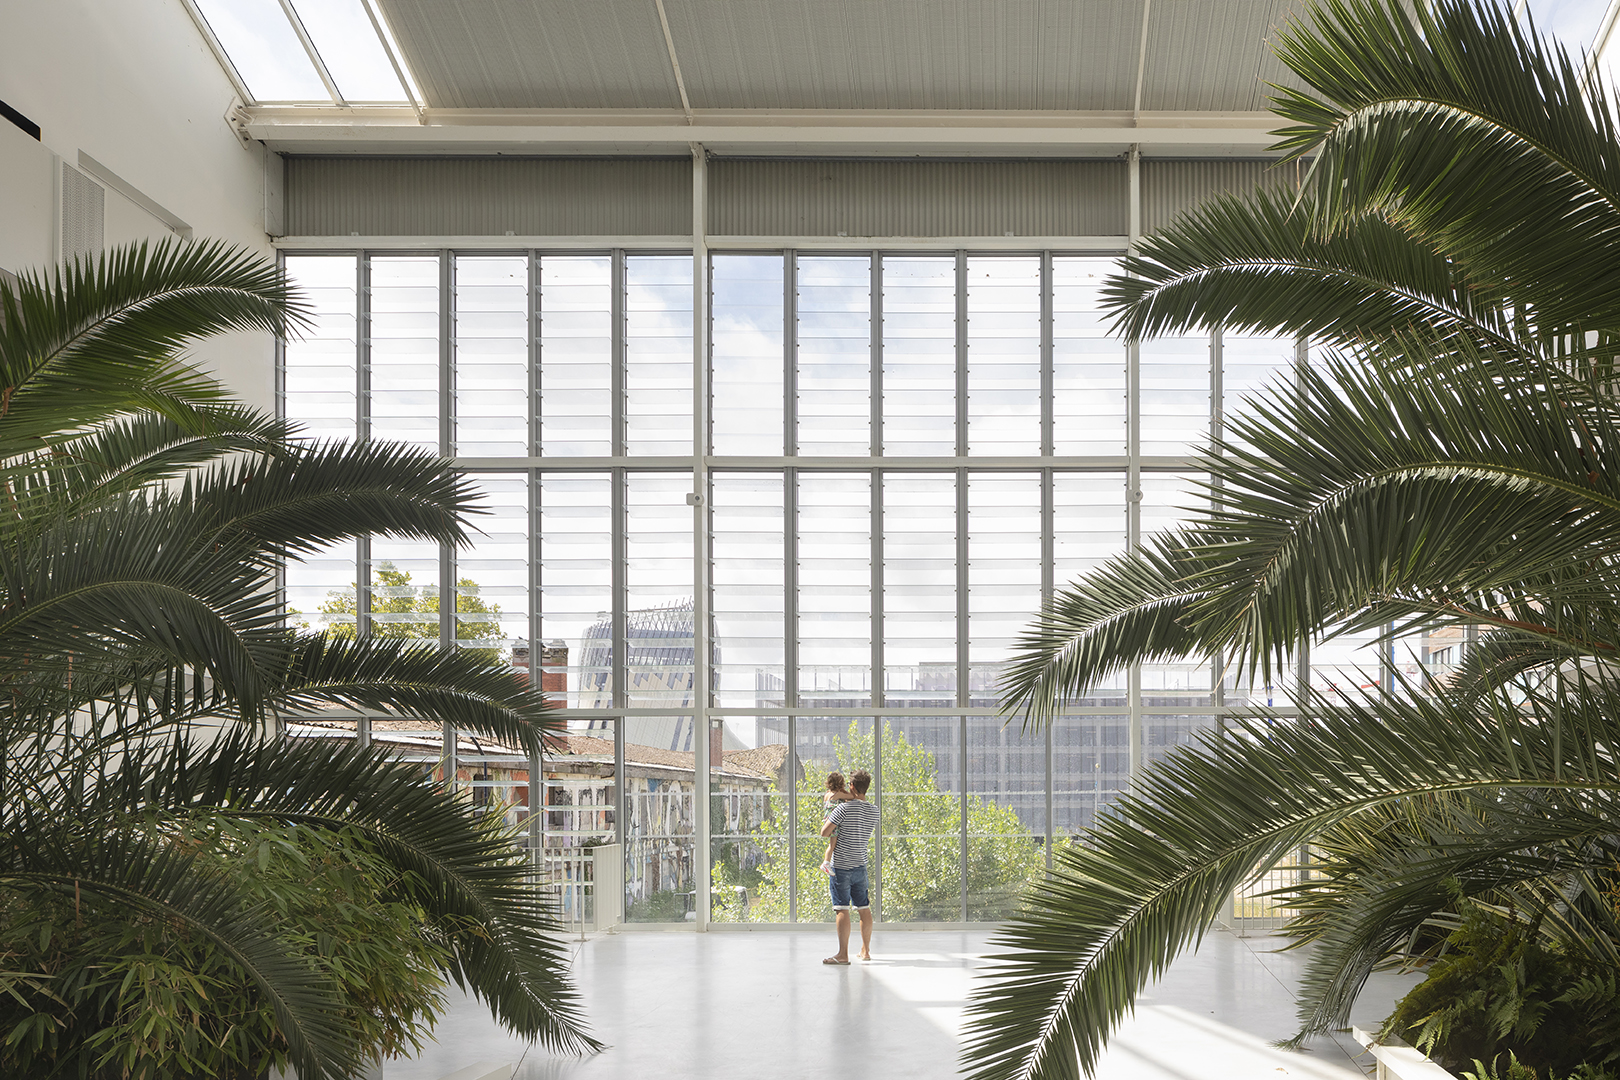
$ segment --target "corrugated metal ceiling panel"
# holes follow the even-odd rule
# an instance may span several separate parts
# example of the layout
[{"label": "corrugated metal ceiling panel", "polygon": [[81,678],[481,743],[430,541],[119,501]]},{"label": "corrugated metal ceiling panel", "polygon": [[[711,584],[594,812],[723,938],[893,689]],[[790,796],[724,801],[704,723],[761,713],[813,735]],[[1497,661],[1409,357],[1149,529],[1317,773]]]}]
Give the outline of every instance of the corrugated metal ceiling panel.
[{"label": "corrugated metal ceiling panel", "polygon": [[380,0],[429,106],[441,108],[680,108],[680,102],[655,5],[649,0]]},{"label": "corrugated metal ceiling panel", "polygon": [[798,3],[738,3],[734,0],[666,0],[672,35],[694,108],[766,109],[1117,110],[1131,108],[1142,10],[1141,0],[1041,0],[988,4],[978,0],[810,0]]},{"label": "corrugated metal ceiling panel", "polygon": [[[753,0],[664,0],[692,106],[699,109],[1048,110],[1125,110],[1133,108],[1143,0]],[[380,0],[431,107],[450,108],[679,108],[679,97],[654,0]],[[1267,82],[1285,77],[1265,39],[1309,0],[1153,0],[1142,108],[1167,111],[1250,111],[1264,108]]]},{"label": "corrugated metal ceiling panel", "polygon": [[1300,85],[1273,54],[1271,40],[1276,30],[1298,15],[1307,5],[1305,0],[1155,0],[1151,9],[1142,105],[1145,110],[1199,111],[1262,111],[1272,93],[1269,84]]},{"label": "corrugated metal ceiling panel", "polygon": [[1121,236],[1127,231],[1128,168],[1123,161],[996,162],[928,161],[816,161],[716,160],[708,167],[710,232],[722,236],[844,236],[857,237],[1012,236]]},{"label": "corrugated metal ceiling panel", "polygon": [[1259,186],[1295,188],[1300,166],[1261,161],[1157,161],[1146,159],[1141,162],[1142,227],[1145,233],[1152,233],[1172,223],[1177,216],[1215,195],[1223,193],[1246,194]]},{"label": "corrugated metal ceiling panel", "polygon": [[691,233],[691,165],[688,159],[617,158],[612,160],[492,157],[464,158],[349,157],[287,157],[285,187],[287,233],[302,236],[504,236],[659,236]]}]

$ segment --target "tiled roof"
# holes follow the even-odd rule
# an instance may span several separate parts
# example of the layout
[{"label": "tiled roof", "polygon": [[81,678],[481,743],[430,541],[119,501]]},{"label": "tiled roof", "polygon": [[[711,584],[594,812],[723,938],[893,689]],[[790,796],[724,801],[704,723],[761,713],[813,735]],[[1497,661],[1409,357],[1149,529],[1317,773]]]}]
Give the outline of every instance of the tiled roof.
[{"label": "tiled roof", "polygon": [[772,778],[777,777],[787,758],[788,748],[786,744],[767,744],[759,747],[725,752],[724,761],[726,768],[741,771],[746,771]]}]

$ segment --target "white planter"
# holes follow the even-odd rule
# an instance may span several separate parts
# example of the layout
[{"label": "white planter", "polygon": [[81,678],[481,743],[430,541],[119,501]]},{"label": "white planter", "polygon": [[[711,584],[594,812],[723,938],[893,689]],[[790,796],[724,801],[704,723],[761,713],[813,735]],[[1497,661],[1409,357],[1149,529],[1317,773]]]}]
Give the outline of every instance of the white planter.
[{"label": "white planter", "polygon": [[1455,1075],[1428,1058],[1419,1050],[1403,1043],[1379,1043],[1375,1035],[1358,1028],[1352,1028],[1353,1037],[1371,1053],[1377,1061],[1376,1080],[1456,1080]]}]

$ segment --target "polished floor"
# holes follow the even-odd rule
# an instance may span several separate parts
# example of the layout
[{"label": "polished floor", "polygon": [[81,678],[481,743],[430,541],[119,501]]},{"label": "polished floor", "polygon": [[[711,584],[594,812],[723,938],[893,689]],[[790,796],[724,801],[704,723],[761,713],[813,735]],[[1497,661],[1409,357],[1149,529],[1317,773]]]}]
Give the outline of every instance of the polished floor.
[{"label": "polished floor", "polygon": [[[908,932],[879,930],[870,964],[831,969],[818,963],[833,943],[830,931],[673,933],[633,932],[600,935],[575,945],[575,971],[595,1034],[612,1046],[592,1059],[558,1059],[505,1035],[477,1002],[458,1000],[436,1032],[438,1042],[413,1060],[388,1062],[386,1080],[438,1080],[465,1069],[457,1080],[478,1080],[511,1063],[517,1080],[675,1080],[749,1077],[842,1080],[861,1074],[885,1078],[938,1078],[956,1075],[962,1010],[979,957],[986,952],[991,930]],[[1269,1044],[1292,1034],[1295,984],[1304,959],[1299,952],[1276,953],[1281,939],[1213,933],[1195,955],[1180,958],[1112,1039],[1097,1080],[1359,1080],[1372,1064],[1346,1033],[1315,1040],[1304,1053],[1287,1053]],[[1364,1027],[1377,1022],[1414,978],[1379,974],[1360,998],[1352,1020]]]}]

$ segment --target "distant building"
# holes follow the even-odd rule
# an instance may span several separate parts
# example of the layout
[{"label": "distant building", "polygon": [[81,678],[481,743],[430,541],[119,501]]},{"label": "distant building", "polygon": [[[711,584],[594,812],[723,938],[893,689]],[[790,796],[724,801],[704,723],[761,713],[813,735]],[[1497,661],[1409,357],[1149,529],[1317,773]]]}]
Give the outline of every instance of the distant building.
[{"label": "distant building", "polygon": [[[696,704],[694,625],[694,601],[689,598],[668,605],[626,612],[626,697],[623,708],[669,710],[670,716],[624,718],[625,742],[689,753],[693,751],[693,710]],[[579,660],[581,708],[603,709],[614,708],[612,680],[614,653],[612,617],[605,615],[585,631]],[[613,720],[590,721],[591,729],[612,730]],[[720,642],[711,641],[711,664],[719,665]]]}]

